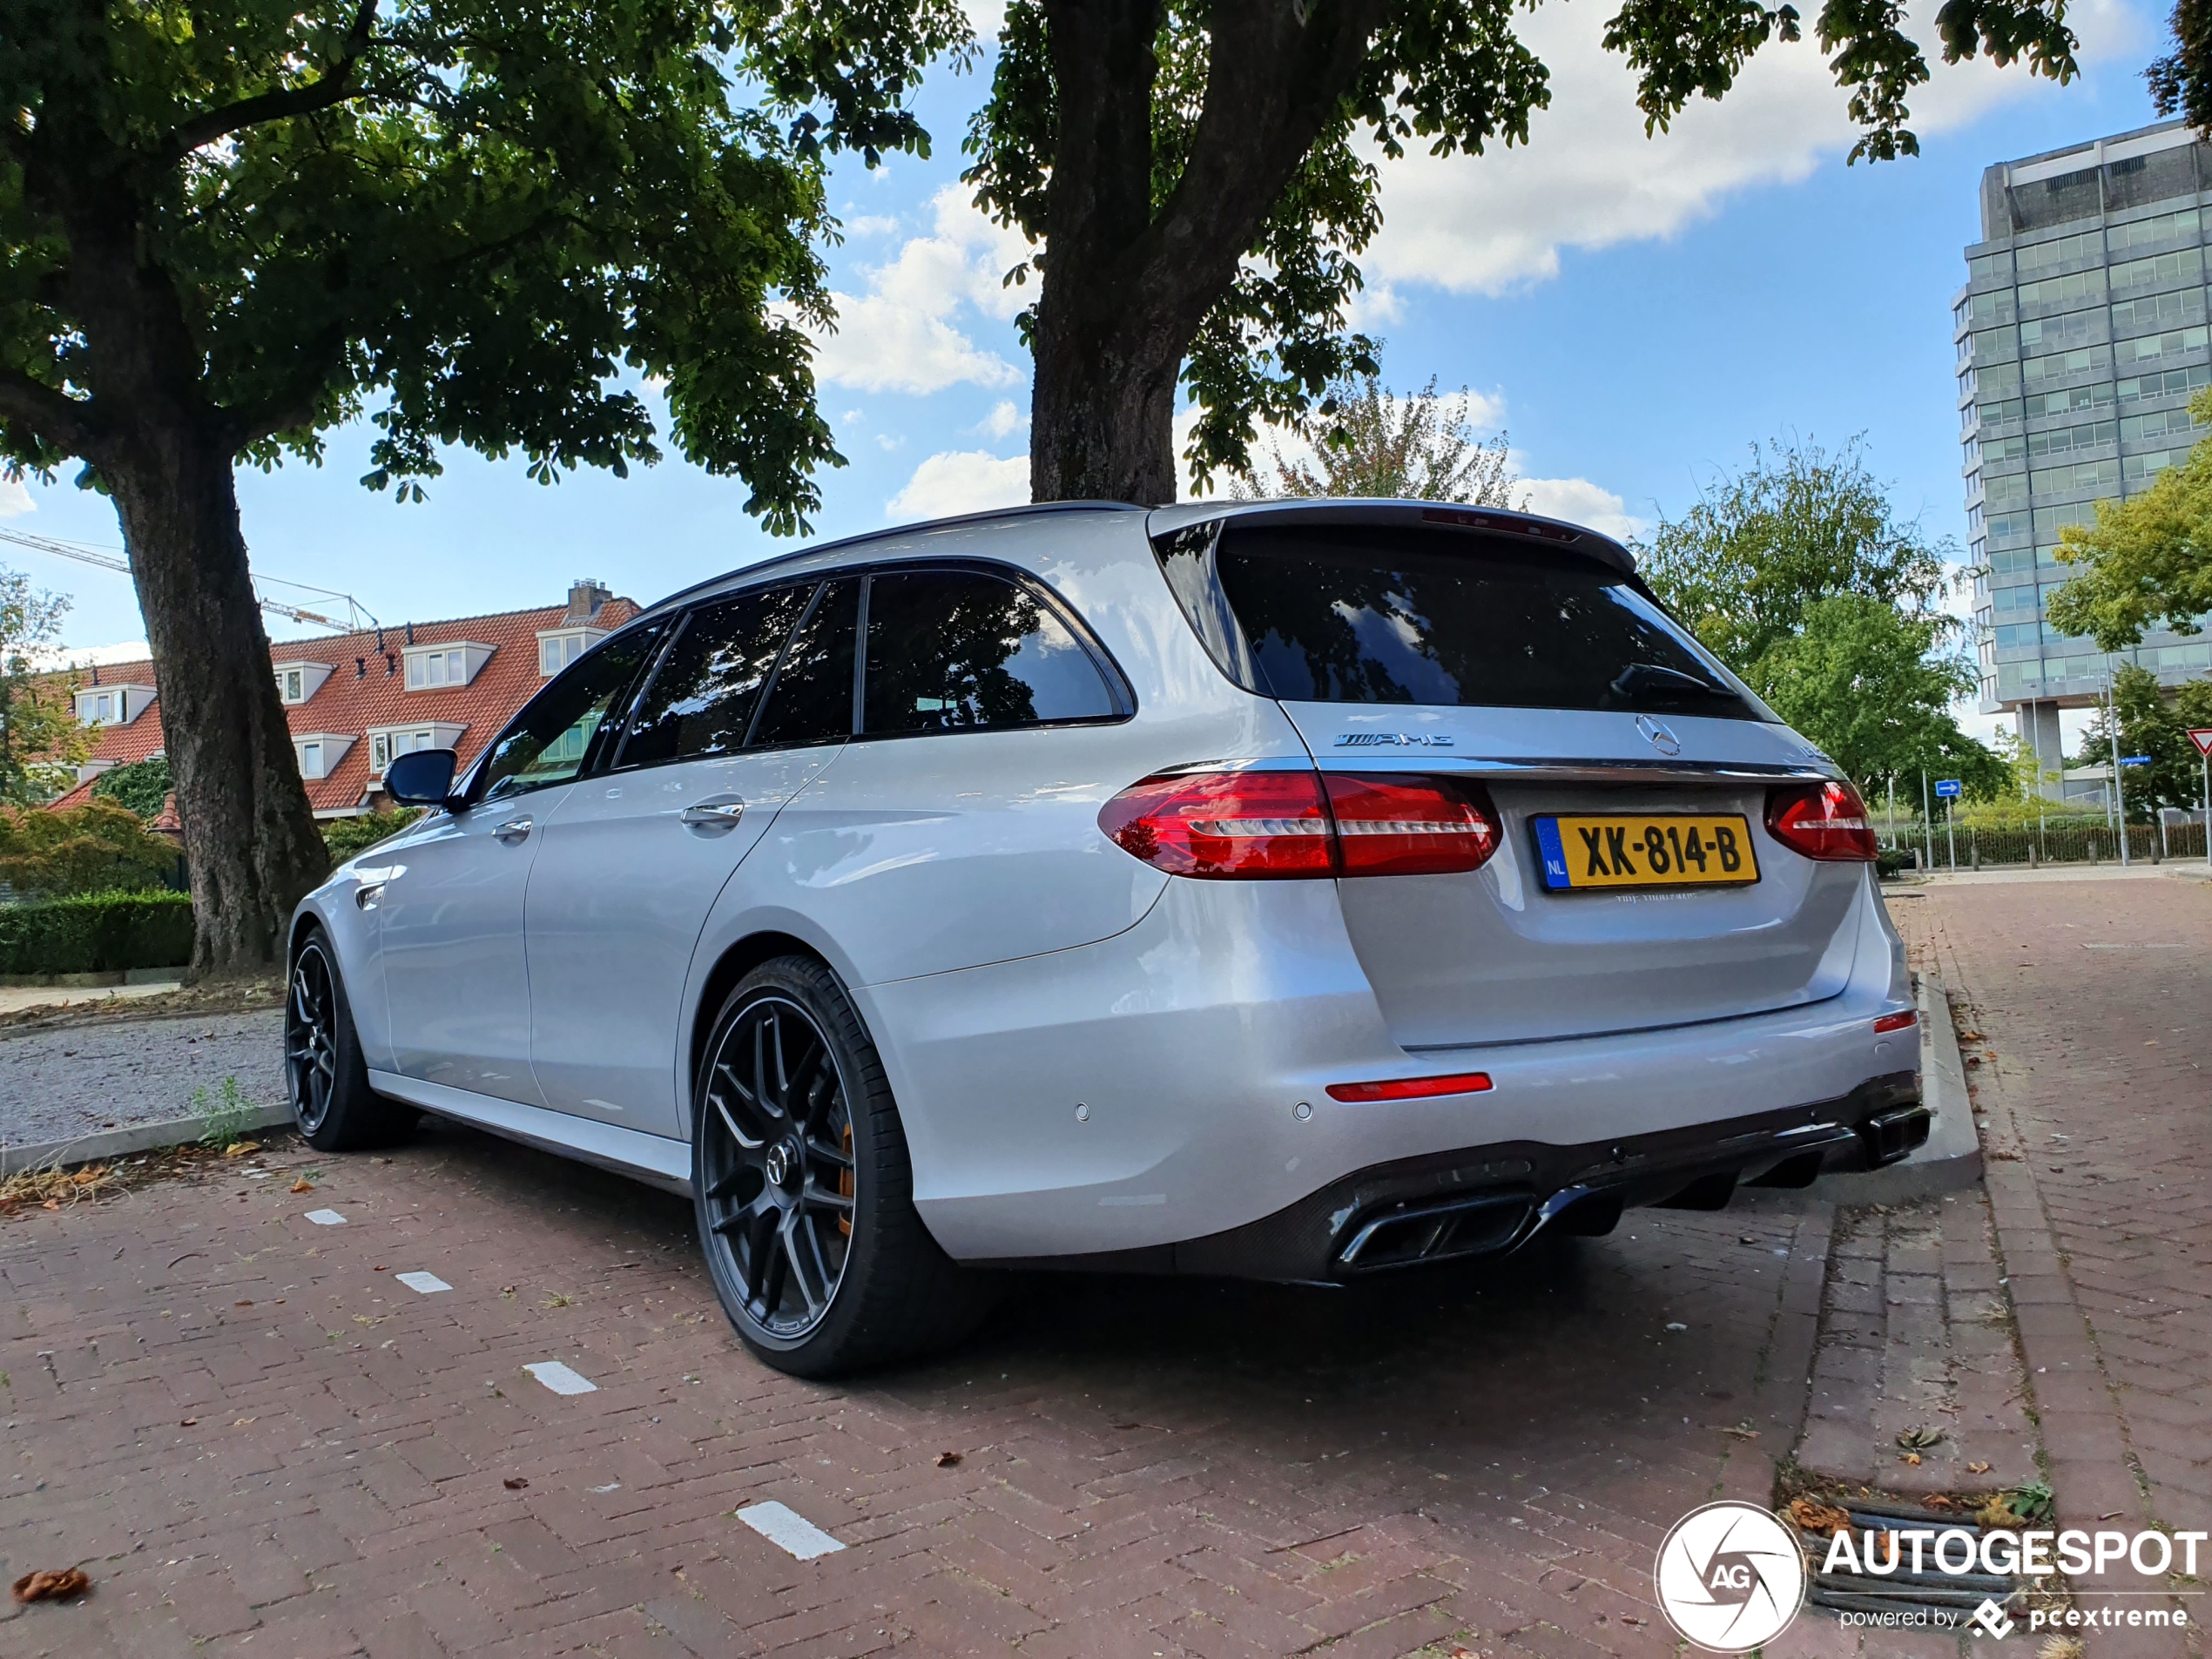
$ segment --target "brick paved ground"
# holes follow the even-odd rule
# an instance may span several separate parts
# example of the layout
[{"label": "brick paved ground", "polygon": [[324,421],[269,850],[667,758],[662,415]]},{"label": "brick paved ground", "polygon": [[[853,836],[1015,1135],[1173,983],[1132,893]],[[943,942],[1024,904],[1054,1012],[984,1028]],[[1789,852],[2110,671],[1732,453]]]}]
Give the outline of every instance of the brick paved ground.
[{"label": "brick paved ground", "polygon": [[[2212,886],[2173,879],[1937,887],[1893,909],[1919,961],[1945,976],[1959,1011],[1977,1106],[1983,1113],[1988,1188],[2062,1525],[2212,1529]],[[2202,1651],[2172,1634],[2122,1631],[2096,1636],[2095,1656]],[[2212,1598],[2191,1596],[2190,1616],[2212,1618]]]},{"label": "brick paved ground", "polygon": [[[1715,1495],[1764,1498],[1801,1408],[1825,1245],[1825,1216],[1637,1214],[1618,1233],[1488,1276],[1353,1298],[1248,1287],[1067,1279],[1026,1296],[958,1356],[861,1386],[811,1386],[761,1369],[737,1348],[694,1261],[686,1207],[622,1182],[448,1129],[387,1161],[325,1159],[311,1197],[278,1178],[172,1182],[116,1200],[0,1224],[0,1409],[6,1413],[0,1575],[82,1561],[98,1585],[85,1602],[0,1614],[0,1649],[10,1655],[268,1655],[913,1653],[1398,1656],[1455,1640],[1494,1655],[1666,1654],[1675,1645],[1649,1604],[1651,1556],[1666,1525]],[[799,1563],[732,1518],[738,1506],[776,1498],[847,1543],[845,1552]],[[559,1398],[520,1369],[557,1358],[600,1385],[597,1393]],[[455,1288],[422,1298],[392,1280],[428,1268]],[[347,1224],[319,1229],[302,1212],[327,1204]]]},{"label": "brick paved ground", "polygon": [[[1989,1205],[1979,1190],[1884,1211],[1863,1209],[1844,1212],[1838,1221],[1804,1435],[1797,1459],[1809,1473],[1909,1494],[2011,1489],[2038,1477],[2036,1434],[2027,1411],[2028,1391],[2015,1346],[2012,1310],[2000,1281]],[[1939,1430],[1942,1439],[1907,1458],[1898,1437],[1916,1427]]]}]

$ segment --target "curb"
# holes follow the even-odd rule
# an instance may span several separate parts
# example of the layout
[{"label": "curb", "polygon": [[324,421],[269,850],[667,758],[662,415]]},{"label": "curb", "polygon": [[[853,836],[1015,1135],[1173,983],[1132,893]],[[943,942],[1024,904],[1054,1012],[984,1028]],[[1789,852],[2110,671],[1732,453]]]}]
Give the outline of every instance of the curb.
[{"label": "curb", "polygon": [[1841,1205],[1895,1204],[1962,1190],[1982,1184],[1984,1161],[1966,1086],[1964,1067],[1947,995],[1940,981],[1929,974],[1919,976],[1923,1098],[1933,1118],[1929,1140],[1903,1162],[1878,1170],[1823,1176],[1810,1190],[1811,1197]]},{"label": "curb", "polygon": [[0,988],[102,988],[152,984],[180,986],[187,968],[181,966],[46,974],[0,974]]},{"label": "curb", "polygon": [[[131,1154],[200,1141],[208,1128],[206,1118],[185,1117],[143,1123],[68,1140],[26,1146],[0,1146],[0,1177],[37,1169],[100,1161]],[[293,1123],[290,1106],[255,1108],[244,1117],[242,1127],[249,1132],[287,1126]]]}]

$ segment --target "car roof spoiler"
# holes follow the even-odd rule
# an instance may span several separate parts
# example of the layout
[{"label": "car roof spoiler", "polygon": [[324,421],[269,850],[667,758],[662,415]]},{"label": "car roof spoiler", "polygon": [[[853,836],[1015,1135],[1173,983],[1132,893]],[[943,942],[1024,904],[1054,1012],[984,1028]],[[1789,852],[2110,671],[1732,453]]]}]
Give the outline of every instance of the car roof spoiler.
[{"label": "car roof spoiler", "polygon": [[1508,535],[1563,548],[1602,562],[1633,577],[1636,572],[1635,559],[1621,543],[1584,526],[1505,509],[1440,502],[1305,498],[1288,500],[1207,502],[1180,503],[1153,509],[1146,518],[1147,535],[1155,538],[1197,523],[1236,518],[1265,517],[1273,523],[1376,524],[1411,528],[1452,528]]}]

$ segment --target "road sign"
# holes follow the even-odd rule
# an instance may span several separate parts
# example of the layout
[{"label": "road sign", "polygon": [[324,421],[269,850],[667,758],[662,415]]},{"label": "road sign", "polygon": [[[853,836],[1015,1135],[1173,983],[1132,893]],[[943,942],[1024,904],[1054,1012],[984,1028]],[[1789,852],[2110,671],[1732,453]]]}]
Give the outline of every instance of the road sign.
[{"label": "road sign", "polygon": [[2212,757],[2212,729],[2191,729],[2188,732],[2189,737],[2202,755]]},{"label": "road sign", "polygon": [[1936,782],[1934,787],[1936,795],[1940,798],[1950,799],[1959,797],[1961,793],[1961,785],[1959,779],[1940,779]]},{"label": "road sign", "polygon": [[2147,765],[2152,764],[2152,757],[2147,755],[2121,757],[2122,766],[2130,766]]}]

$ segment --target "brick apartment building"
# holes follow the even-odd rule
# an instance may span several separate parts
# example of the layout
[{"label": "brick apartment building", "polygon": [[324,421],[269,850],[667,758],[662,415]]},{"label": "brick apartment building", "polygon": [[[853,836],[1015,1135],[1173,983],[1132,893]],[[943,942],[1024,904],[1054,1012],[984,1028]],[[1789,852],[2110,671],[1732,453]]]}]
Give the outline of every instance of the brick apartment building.
[{"label": "brick apartment building", "polygon": [[[566,604],[428,623],[414,623],[273,644],[272,664],[311,806],[318,819],[355,816],[388,805],[381,792],[382,774],[392,755],[415,749],[451,747],[466,765],[545,681],[595,641],[637,614],[639,606],[588,579],[571,585]],[[158,691],[151,661],[78,670],[73,695],[79,720],[97,728],[97,745],[71,789],[52,805],[64,807],[84,800],[99,773],[164,752]]]}]

